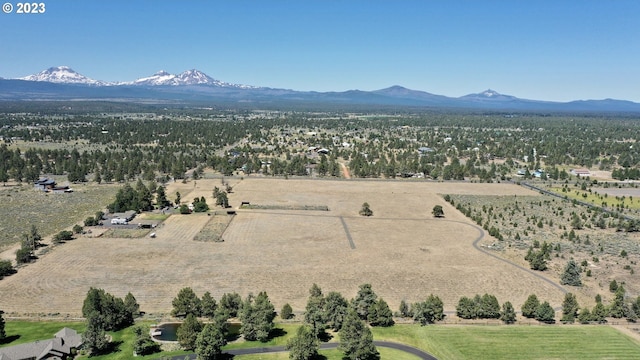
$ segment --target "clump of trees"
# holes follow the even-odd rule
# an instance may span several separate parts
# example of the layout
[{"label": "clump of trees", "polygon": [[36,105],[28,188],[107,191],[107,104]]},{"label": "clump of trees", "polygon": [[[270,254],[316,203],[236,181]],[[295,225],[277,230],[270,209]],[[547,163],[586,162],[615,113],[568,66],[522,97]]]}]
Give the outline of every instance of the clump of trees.
[{"label": "clump of trees", "polygon": [[229,206],[229,202],[227,194],[227,192],[222,191],[216,186],[213,191],[213,196],[215,200],[216,198],[216,206],[220,206],[224,208],[228,208]]},{"label": "clump of trees", "polygon": [[263,342],[268,341],[270,333],[274,326],[273,321],[276,315],[274,307],[270,301],[266,292],[261,292],[256,296],[249,295],[243,303],[239,314],[242,325],[240,330],[246,340],[253,341],[257,340]]},{"label": "clump of trees", "polygon": [[482,296],[476,294],[473,298],[461,297],[456,308],[456,313],[458,317],[465,319],[498,319],[501,315],[499,302],[495,296],[486,293]]},{"label": "clump of trees", "polygon": [[522,306],[521,310],[523,316],[529,318],[533,318],[541,322],[550,323],[555,322],[555,311],[547,301],[540,303],[540,302],[535,294],[531,294]]},{"label": "clump of trees", "polygon": [[205,212],[209,210],[209,207],[203,195],[201,198],[194,198],[193,204],[193,208],[194,206],[193,212]]},{"label": "clump of trees", "polygon": [[23,238],[21,243],[21,247],[16,253],[16,261],[18,264],[22,264],[31,262],[35,257],[35,252],[37,248],[41,246],[42,237],[39,232],[35,225],[32,225],[29,233],[24,233]]},{"label": "clump of trees", "polygon": [[135,355],[146,355],[155,353],[160,351],[160,344],[154,341],[153,340],[150,335],[150,330],[148,326],[139,325],[132,328],[135,335],[134,345],[134,349]]},{"label": "clump of trees", "polygon": [[54,235],[53,240],[53,242],[58,244],[64,242],[64,241],[68,241],[73,239],[73,231],[64,230]]},{"label": "clump of trees", "polygon": [[[133,310],[138,308],[138,307],[132,294],[128,294],[128,304],[122,299],[114,296],[106,292],[102,289],[90,288],[84,301],[82,309],[82,313],[86,320],[87,326],[85,331],[82,335],[84,345],[88,348],[91,354],[95,355],[104,352],[108,346],[108,341],[106,337],[106,331],[116,331],[132,325],[135,314]],[[132,301],[136,304],[135,306],[130,303]]]},{"label": "clump of trees", "polygon": [[7,276],[14,274],[16,271],[13,266],[10,260],[0,260],[0,280]]},{"label": "clump of trees", "polygon": [[534,247],[530,247],[524,259],[529,262],[531,270],[543,271],[547,269],[547,260],[550,260],[550,256],[552,248],[545,240],[539,250],[534,250]]},{"label": "clump of trees", "polygon": [[136,185],[135,189],[126,182],[117,192],[115,201],[107,206],[108,209],[111,213],[128,211],[131,210],[139,212],[140,211],[148,211],[153,209],[153,194],[144,184],[140,178]]}]

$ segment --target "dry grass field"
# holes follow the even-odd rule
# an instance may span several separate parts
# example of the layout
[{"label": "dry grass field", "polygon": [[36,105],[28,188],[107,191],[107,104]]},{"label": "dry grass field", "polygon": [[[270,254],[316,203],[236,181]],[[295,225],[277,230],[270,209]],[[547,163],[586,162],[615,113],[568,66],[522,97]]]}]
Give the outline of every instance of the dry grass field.
[{"label": "dry grass field", "polygon": [[[93,285],[122,298],[129,291],[135,295],[143,311],[150,313],[168,313],[171,309],[171,301],[182,287],[190,286],[200,295],[209,290],[216,299],[226,292],[237,292],[244,296],[251,292],[267,291],[277,310],[288,301],[296,311],[303,311],[310,286],[315,282],[326,292],[336,290],[348,297],[354,297],[361,283],[371,283],[375,292],[396,309],[402,299],[412,302],[422,300],[431,293],[439,295],[445,303],[445,310],[454,310],[459,297],[488,292],[496,295],[501,302],[509,300],[518,308],[532,292],[557,307],[564,297],[560,290],[525,271],[475,249],[472,244],[481,234],[471,222],[442,199],[438,194],[529,195],[536,194],[516,185],[385,181],[297,180],[250,178],[229,180],[235,189],[229,196],[231,206],[238,208],[242,200],[254,204],[298,207],[327,205],[330,211],[237,209],[237,214],[223,235],[224,242],[205,242],[192,240],[211,219],[207,214],[172,215],[156,229],[157,238],[120,239],[116,238],[80,238],[64,244],[0,282],[0,308],[9,313],[78,314],[87,290]],[[203,195],[212,206],[212,189],[221,184],[218,179],[171,184],[167,192],[172,200],[177,190],[185,201]],[[369,203],[375,215],[368,218],[357,215],[363,202]],[[430,210],[438,204],[443,206],[446,218],[434,220]]]}]

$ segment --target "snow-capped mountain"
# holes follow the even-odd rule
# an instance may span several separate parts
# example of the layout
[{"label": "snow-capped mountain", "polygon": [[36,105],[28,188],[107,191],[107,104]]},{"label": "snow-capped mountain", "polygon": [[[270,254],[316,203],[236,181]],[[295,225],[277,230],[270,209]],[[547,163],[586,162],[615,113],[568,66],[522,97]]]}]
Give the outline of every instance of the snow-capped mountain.
[{"label": "snow-capped mountain", "polygon": [[460,99],[471,100],[503,100],[501,101],[508,100],[516,100],[517,98],[513,96],[501,94],[491,89],[486,90],[479,93],[470,94],[460,97]]},{"label": "snow-capped mountain", "polygon": [[109,85],[108,83],[101,81],[92,79],[80,74],[67,66],[58,66],[49,68],[39,73],[20,78],[19,80],[46,82],[58,83],[75,84],[98,85]]},{"label": "snow-capped mountain", "polygon": [[170,86],[193,85],[206,85],[220,87],[243,88],[243,89],[256,88],[252,86],[227,83],[219,80],[214,79],[199,70],[194,69],[183,72],[177,75],[171,74],[163,70],[156,73],[151,76],[138,79],[129,84],[135,85],[154,86]]},{"label": "snow-capped mountain", "polygon": [[496,111],[526,111],[617,112],[640,113],[640,103],[612,99],[563,102],[556,102],[522,99],[514,96],[502,94],[490,89],[481,92],[458,97],[451,97],[395,86],[373,91],[350,90],[341,92],[328,92],[300,91],[233,84],[214,79],[199,70],[189,70],[176,75],[161,71],[151,76],[128,82],[109,83],[92,79],[78,73],[66,66],[50,68],[39,73],[18,79],[0,79],[0,100],[19,100],[32,99],[36,100],[89,99],[103,100],[116,99],[120,101],[127,98],[134,102],[145,101],[181,101],[185,102],[219,101],[225,103],[233,102],[263,106],[275,106],[290,105],[297,106],[334,105],[346,106],[353,105],[359,108],[364,105],[387,106],[401,106],[460,109],[475,109]]}]

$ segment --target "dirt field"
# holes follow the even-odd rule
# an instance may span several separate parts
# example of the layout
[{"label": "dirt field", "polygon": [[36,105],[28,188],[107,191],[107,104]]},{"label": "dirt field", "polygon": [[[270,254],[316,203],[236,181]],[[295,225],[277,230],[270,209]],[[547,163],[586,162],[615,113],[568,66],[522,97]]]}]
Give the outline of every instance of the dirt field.
[{"label": "dirt field", "polygon": [[[558,307],[563,297],[561,291],[528,273],[474,249],[472,244],[481,233],[437,194],[530,195],[535,194],[516,185],[385,181],[344,181],[257,179],[228,179],[235,188],[229,199],[235,209],[244,201],[262,205],[327,205],[330,211],[240,210],[224,234],[222,243],[192,241],[210,218],[207,214],[173,215],[156,229],[157,238],[122,239],[100,238],[81,238],[67,243],[0,282],[0,308],[6,312],[78,314],[88,287],[99,287],[121,298],[130,290],[147,313],[165,313],[170,311],[172,299],[182,287],[190,286],[200,295],[209,290],[216,299],[226,292],[236,291],[244,296],[251,292],[267,291],[277,310],[288,301],[296,311],[303,311],[310,287],[315,281],[326,293],[335,289],[347,297],[354,297],[359,285],[368,281],[395,311],[402,299],[412,302],[422,300],[431,293],[439,295],[444,302],[445,310],[454,310],[460,296],[487,292],[496,295],[500,302],[510,300],[518,309],[531,292]],[[221,184],[218,179],[171,184],[167,192],[172,200],[177,189],[185,201],[201,195],[213,206],[212,189]],[[443,206],[446,218],[434,220],[430,211],[436,203]],[[374,212],[373,217],[365,218],[357,214],[365,200]]]}]

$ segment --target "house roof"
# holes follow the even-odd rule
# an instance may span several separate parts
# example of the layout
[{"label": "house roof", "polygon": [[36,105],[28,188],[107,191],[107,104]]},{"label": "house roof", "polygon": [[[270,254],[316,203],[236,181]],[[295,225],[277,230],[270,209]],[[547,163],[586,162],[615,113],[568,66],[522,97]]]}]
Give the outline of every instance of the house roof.
[{"label": "house roof", "polygon": [[47,178],[43,178],[45,179],[40,179],[34,182],[34,184],[41,185],[54,185],[56,184],[55,180]]},{"label": "house roof", "polygon": [[45,359],[52,359],[61,358],[71,353],[71,348],[78,348],[82,343],[81,335],[74,330],[66,327],[56,333],[54,338],[50,339],[37,341],[3,348],[0,348],[0,360],[18,360],[35,358],[36,360]]}]

